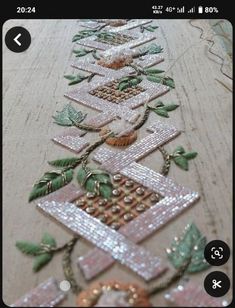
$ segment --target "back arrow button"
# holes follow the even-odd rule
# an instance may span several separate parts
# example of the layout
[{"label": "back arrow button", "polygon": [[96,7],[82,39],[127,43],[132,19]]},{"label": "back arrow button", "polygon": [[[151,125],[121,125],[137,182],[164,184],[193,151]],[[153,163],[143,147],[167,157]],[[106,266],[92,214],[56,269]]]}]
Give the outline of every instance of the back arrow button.
[{"label": "back arrow button", "polygon": [[17,40],[22,36],[20,32],[14,39],[14,40],[19,46],[23,45]]},{"label": "back arrow button", "polygon": [[6,45],[11,51],[19,53],[24,51],[30,46],[31,42],[31,37],[29,31],[22,27],[17,27],[14,27],[9,30],[8,31],[5,36],[5,41]]}]

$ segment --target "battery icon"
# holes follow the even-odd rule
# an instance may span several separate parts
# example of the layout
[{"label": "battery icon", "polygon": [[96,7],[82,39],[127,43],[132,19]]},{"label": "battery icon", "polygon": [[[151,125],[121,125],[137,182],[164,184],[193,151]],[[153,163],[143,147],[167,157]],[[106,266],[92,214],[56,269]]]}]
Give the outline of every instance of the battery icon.
[{"label": "battery icon", "polygon": [[200,6],[198,8],[198,13],[201,14],[203,13],[203,8],[204,7]]}]

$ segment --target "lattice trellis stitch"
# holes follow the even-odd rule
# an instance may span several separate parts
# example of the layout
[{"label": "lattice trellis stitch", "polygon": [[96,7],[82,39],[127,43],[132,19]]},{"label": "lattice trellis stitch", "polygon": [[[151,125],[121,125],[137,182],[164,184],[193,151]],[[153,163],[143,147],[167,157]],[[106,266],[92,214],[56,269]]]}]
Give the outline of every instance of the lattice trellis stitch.
[{"label": "lattice trellis stitch", "polygon": [[[128,21],[127,24],[120,26],[116,27],[108,26],[104,29],[114,32],[118,32],[120,31],[133,29],[146,24],[150,23],[153,20],[149,20],[147,19],[143,20],[139,19],[141,20],[132,21]],[[96,29],[106,24],[104,19],[104,21],[102,22],[92,21],[80,22],[79,25],[83,27],[92,29]]]},{"label": "lattice trellis stitch", "polygon": [[149,189],[133,181],[130,181],[129,178],[120,175],[116,175],[112,177],[113,183],[112,200],[108,200],[89,192],[81,198],[82,197],[78,197],[74,202],[76,206],[82,209],[94,217],[98,218],[102,222],[108,225],[112,228],[116,230],[130,221],[140,215],[149,208],[161,200],[161,196],[155,193]]},{"label": "lattice trellis stitch", "polygon": [[23,296],[19,299],[13,304],[12,303],[11,307],[53,307],[58,305],[65,297],[65,293],[60,290],[55,279],[51,277],[51,278],[40,284],[35,288]]},{"label": "lattice trellis stitch", "polygon": [[[144,186],[148,189],[165,197],[140,215],[120,228],[119,232],[127,237],[136,244],[151,234],[179,214],[198,199],[198,194],[191,191],[181,186],[175,184],[172,180],[168,179],[153,171],[136,163],[135,160],[138,160],[151,152],[163,143],[168,141],[179,133],[174,127],[158,122],[148,128],[152,133],[124,151],[119,152],[119,157],[111,151],[104,148],[99,149],[94,158],[97,161],[102,164],[102,168],[109,170],[109,163],[111,160],[114,167],[111,173],[119,172],[124,176]],[[74,189],[70,189],[70,195],[69,200],[66,190],[70,185],[64,188],[63,194],[46,197],[38,203],[38,206],[63,223],[68,225],[68,216],[70,216],[72,221],[82,214],[75,205],[67,202],[65,211],[61,211],[59,207],[62,202],[70,201],[78,199],[83,193],[82,191],[78,192]],[[79,263],[84,273],[86,279],[90,279],[111,265],[114,261],[111,256],[98,249],[94,249],[91,253],[79,259]],[[143,272],[142,276],[147,280],[151,279],[159,275],[165,268],[161,266],[157,269],[152,271],[152,275]],[[125,264],[135,270],[135,265]],[[122,256],[118,260],[122,263]],[[85,233],[87,239],[89,240],[89,236]],[[68,228],[73,228],[69,224]],[[97,262],[93,262],[95,257]],[[90,219],[96,219],[91,216]],[[109,249],[108,252],[112,254]]]},{"label": "lattice trellis stitch", "polygon": [[[106,77],[94,82],[90,86],[85,85],[79,89],[73,90],[64,95],[68,98],[100,112],[105,112],[107,116],[110,113],[110,122],[113,116],[124,119],[130,122],[136,121],[140,113],[137,111],[132,110],[152,100],[161,95],[165,94],[169,89],[169,87],[159,84],[154,84],[146,80],[144,80],[138,85],[145,91],[128,99],[119,104],[112,103],[104,99],[99,98],[91,94],[90,93],[100,87],[104,86],[126,75],[126,73],[121,76],[121,72],[119,72],[119,78],[115,76]],[[89,118],[86,122],[85,120],[84,123],[89,123]]]},{"label": "lattice trellis stitch", "polygon": [[113,258],[131,269],[145,279],[149,280],[157,276],[167,269],[167,267],[161,260],[161,259],[155,256],[145,249],[135,244],[120,233],[117,232],[104,224],[97,219],[91,216],[74,204],[68,202],[46,201],[37,205],[46,213],[67,227],[71,231],[83,237],[103,250],[111,254]]},{"label": "lattice trellis stitch", "polygon": [[175,288],[170,291],[169,293],[165,294],[165,298],[168,303],[172,305],[180,307],[224,307],[228,306],[229,303],[227,301],[220,298],[214,298],[208,294],[206,292],[201,285],[197,285],[191,281],[187,283],[180,284]]},{"label": "lattice trellis stitch", "polygon": [[[140,115],[139,111],[132,110],[142,105],[167,92],[169,89],[168,87],[160,84],[154,84],[144,79],[139,85],[140,90],[138,95],[135,90],[130,90],[122,94],[123,96],[114,99],[116,90],[112,89],[111,94],[103,93],[98,89],[109,89],[111,83],[117,82],[116,75],[114,77],[107,77],[95,82],[89,86],[85,85],[64,95],[75,101],[100,112],[98,115],[85,119],[84,124],[96,127],[102,127],[117,118],[124,119],[132,123],[136,121]],[[67,130],[60,135],[53,138],[54,141],[69,149],[78,153],[89,144],[80,137],[82,132],[78,130],[76,135],[76,129]],[[120,76],[126,76],[126,68],[117,74]],[[105,99],[97,96],[97,92],[104,96]],[[110,100],[114,101],[116,102],[111,102]]]},{"label": "lattice trellis stitch", "polygon": [[[144,186],[148,189],[161,195],[162,199],[139,216],[121,227],[118,232],[113,230],[72,203],[67,202],[66,191],[71,185],[64,187],[65,195],[51,196],[38,203],[38,207],[65,225],[74,232],[83,236],[101,249],[96,248],[78,261],[85,275],[86,279],[90,279],[111,265],[115,259],[129,267],[145,279],[149,280],[161,274],[167,268],[160,260],[134,244],[141,241],[180,213],[198,199],[198,194],[176,184],[171,180],[135,162],[178,134],[176,129],[158,122],[149,129],[154,132],[138,143],[131,146],[126,150],[118,153],[115,157],[112,152],[101,148],[94,158],[102,164],[102,168],[112,173],[118,172],[123,176]],[[99,126],[103,126],[102,120],[110,122],[116,117],[125,119],[130,122],[134,122],[138,116],[137,112],[131,110],[168,91],[168,87],[161,85],[154,85],[145,80],[139,85],[144,88],[143,92],[128,99],[117,103],[111,103],[105,99],[94,97],[92,91],[125,76],[134,70],[128,67],[115,71],[104,68],[100,75],[105,77],[83,87],[64,95],[100,112]],[[133,40],[118,47],[113,47],[108,44],[97,42],[96,37],[90,37],[79,41],[83,44],[90,40],[93,42],[91,46],[104,50],[108,53],[125,48],[132,48],[151,39],[151,35],[140,35],[133,31],[124,31],[120,33],[132,36]],[[144,59],[142,65],[147,65],[159,58],[155,56],[155,60]],[[85,192],[74,192],[74,200]],[[96,64],[89,63],[93,70]],[[70,194],[69,200],[73,199]],[[94,42],[99,45],[94,46]]]},{"label": "lattice trellis stitch", "polygon": [[[85,119],[84,124],[96,127],[102,127],[117,118],[122,118],[132,123],[134,123],[140,115],[140,113],[132,110],[144,104],[169,91],[169,87],[159,84],[154,84],[145,80],[137,87],[142,90],[137,93],[137,89],[129,89],[124,93],[119,93],[122,97],[116,97],[107,93],[100,93],[102,92],[97,90],[103,87],[106,88],[109,83],[117,83],[120,78],[124,77],[134,72],[134,69],[130,67],[125,67],[119,70],[115,70],[103,67],[90,60],[84,60],[73,63],[72,66],[79,69],[104,76],[105,77],[87,85],[84,85],[76,90],[66,93],[65,96],[66,97],[93,109],[99,111],[99,114],[86,119]],[[78,153],[85,147],[88,145],[81,137],[80,133],[76,134],[74,130],[67,130],[60,135],[53,138],[52,140],[61,145],[69,149]],[[144,56],[135,61],[136,64],[144,68],[146,68],[163,61],[163,58],[158,55],[147,55],[149,56]],[[106,52],[112,52],[113,48],[106,50]],[[118,103],[119,106],[116,106],[112,103]],[[132,49],[133,54],[137,52]],[[116,46],[114,50],[118,50]]]},{"label": "lattice trellis stitch", "polygon": [[[85,71],[97,74],[97,75],[106,76],[108,77],[112,75],[118,78],[126,76],[123,74],[129,74],[134,73],[134,69],[130,67],[125,69],[125,70],[121,69],[117,70],[105,67],[98,64],[97,65],[97,61],[90,59],[85,59],[83,60],[78,60],[73,61],[72,66],[72,67]],[[134,64],[143,68],[147,68],[164,61],[164,58],[159,55],[144,55],[139,58],[134,60],[133,63]],[[133,54],[137,53],[133,50]]]},{"label": "lattice trellis stitch", "polygon": [[[127,30],[114,32],[114,34],[120,35],[124,35],[130,37],[129,41],[114,47],[114,46],[108,43],[101,42],[97,40],[97,36],[95,35],[90,36],[79,40],[77,43],[80,45],[87,47],[94,48],[105,51],[106,50],[113,48],[117,51],[116,47],[121,49],[126,48],[133,48],[140,45],[148,42],[155,39],[156,38],[154,34],[146,33],[141,33],[135,29],[133,30]],[[113,31],[108,31],[106,32],[110,33]]]},{"label": "lattice trellis stitch", "polygon": [[61,134],[51,139],[56,143],[61,145],[67,148],[76,153],[78,153],[90,144],[85,139],[80,136],[83,136],[84,135],[84,131],[82,131],[76,128],[69,128]]},{"label": "lattice trellis stitch", "polygon": [[[104,148],[100,148],[94,157],[94,160],[102,164],[102,168],[109,171],[113,174],[117,172],[142,185],[154,192],[164,197],[164,198],[133,220],[119,229],[119,232],[125,235],[133,241],[133,242],[138,243],[153,233],[194,203],[199,198],[199,194],[174,183],[171,179],[165,177],[135,162],[135,160],[142,158],[141,153],[139,156],[139,150],[142,150],[142,155],[145,155],[152,151],[157,140],[152,143],[152,147],[146,147],[143,151],[143,148],[146,144],[146,139],[145,142],[140,142],[133,146],[133,150],[128,149],[117,154],[110,150]],[[114,261],[111,257],[98,249],[94,249],[85,256],[80,258],[78,262],[84,273],[86,279],[90,279],[109,267]],[[94,260],[99,260],[97,264]]]}]

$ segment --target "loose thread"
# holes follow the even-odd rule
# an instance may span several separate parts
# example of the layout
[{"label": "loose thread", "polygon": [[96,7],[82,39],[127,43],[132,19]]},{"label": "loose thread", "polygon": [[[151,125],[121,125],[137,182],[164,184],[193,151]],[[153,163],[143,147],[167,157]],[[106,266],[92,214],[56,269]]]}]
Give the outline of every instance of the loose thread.
[{"label": "loose thread", "polygon": [[215,80],[219,83],[229,91],[232,93],[233,92],[226,84],[219,80],[220,79],[215,78]]},{"label": "loose thread", "polygon": [[[218,58],[222,61],[220,67],[220,72],[225,76],[231,80],[233,80],[233,78],[224,72],[223,69],[224,64],[225,60],[224,58],[217,54],[213,51],[212,50],[213,47],[215,43],[215,41],[211,39],[207,38],[205,38],[203,39],[204,30],[200,26],[192,24],[192,20],[190,20],[189,23],[192,27],[199,29],[201,33],[199,38],[203,40],[205,40],[210,43],[211,43],[211,45],[208,50],[209,52],[210,53]],[[216,34],[211,37],[218,36],[220,36],[225,37],[225,36],[220,34]],[[211,28],[218,24],[218,22],[211,26]]]}]

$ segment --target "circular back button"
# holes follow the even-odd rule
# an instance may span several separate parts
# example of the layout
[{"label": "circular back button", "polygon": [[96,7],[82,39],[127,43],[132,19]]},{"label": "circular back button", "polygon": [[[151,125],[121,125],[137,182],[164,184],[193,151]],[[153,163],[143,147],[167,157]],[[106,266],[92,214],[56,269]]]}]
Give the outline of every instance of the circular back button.
[{"label": "circular back button", "polygon": [[230,281],[228,277],[225,273],[218,271],[214,271],[207,275],[204,281],[204,287],[206,291],[210,296],[217,297],[221,297],[225,295],[228,291],[230,287]]},{"label": "circular back button", "polygon": [[206,246],[204,252],[204,256],[207,262],[211,265],[216,266],[220,266],[226,263],[228,260],[230,256],[230,250],[227,244],[224,242],[220,240],[216,240],[209,242]]},{"label": "circular back button", "polygon": [[30,46],[31,42],[31,37],[29,32],[25,28],[16,26],[18,27],[14,27],[9,30],[8,31],[5,36],[5,43],[9,50],[13,51],[14,52],[19,53],[24,51]]}]

